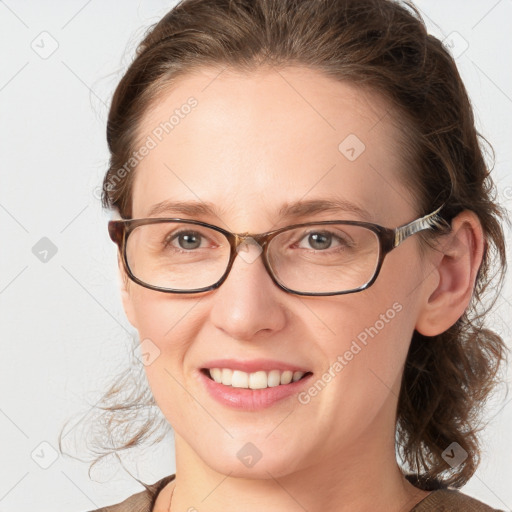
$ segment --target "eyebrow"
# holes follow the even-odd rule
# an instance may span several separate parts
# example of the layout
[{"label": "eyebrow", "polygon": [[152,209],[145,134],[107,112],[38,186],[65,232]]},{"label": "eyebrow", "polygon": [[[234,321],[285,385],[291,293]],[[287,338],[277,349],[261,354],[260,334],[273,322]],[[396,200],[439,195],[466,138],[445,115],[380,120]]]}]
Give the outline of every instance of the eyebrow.
[{"label": "eyebrow", "polygon": [[[340,198],[327,198],[323,199],[314,199],[303,201],[301,200],[283,204],[277,214],[280,219],[288,220],[325,213],[339,214],[348,213],[352,213],[368,221],[373,221],[373,217],[367,210],[356,204]],[[220,218],[226,213],[225,208],[219,208],[213,203],[202,201],[179,201],[165,200],[152,206],[148,212],[147,217],[162,214],[183,214],[191,217],[198,216],[212,216]]]}]

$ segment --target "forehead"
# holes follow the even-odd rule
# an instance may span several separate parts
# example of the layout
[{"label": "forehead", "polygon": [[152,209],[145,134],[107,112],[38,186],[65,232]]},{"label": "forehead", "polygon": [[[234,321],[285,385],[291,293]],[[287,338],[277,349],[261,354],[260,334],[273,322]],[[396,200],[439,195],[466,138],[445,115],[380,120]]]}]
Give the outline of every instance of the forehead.
[{"label": "forehead", "polygon": [[316,199],[327,194],[346,201],[351,195],[357,203],[371,203],[376,217],[388,208],[390,202],[404,201],[406,196],[398,177],[398,169],[403,165],[400,149],[400,131],[395,127],[393,114],[387,101],[379,95],[347,82],[340,82],[311,69],[287,67],[283,68],[264,68],[248,73],[219,68],[199,70],[181,77],[158,96],[144,116],[138,131],[139,146],[151,140],[151,148],[137,166],[133,191],[133,216],[144,216],[154,204],[168,199],[209,201],[245,218],[259,210],[261,216],[270,218],[284,203],[303,198]]},{"label": "forehead", "polygon": [[[162,89],[149,106],[140,127],[139,137],[145,135],[174,113],[183,121],[182,110],[187,102],[193,97],[200,108],[193,107],[194,113],[201,112],[195,124],[193,116],[187,123],[190,128],[194,127],[196,135],[200,136],[201,132],[217,128],[227,132],[231,126],[233,132],[242,124],[244,129],[265,127],[265,131],[271,135],[280,130],[278,143],[285,142],[287,133],[295,138],[299,133],[306,137],[313,135],[309,129],[319,128],[323,132],[328,129],[339,134],[349,128],[362,137],[368,129],[372,129],[391,112],[390,104],[378,92],[347,81],[340,81],[329,77],[317,70],[301,67],[261,67],[249,72],[240,71],[229,68],[201,68],[178,77],[172,84]],[[385,134],[393,116],[388,116],[383,128],[375,133]],[[306,123],[298,126],[293,123],[300,119]],[[280,131],[281,127],[289,128],[286,132]]]}]

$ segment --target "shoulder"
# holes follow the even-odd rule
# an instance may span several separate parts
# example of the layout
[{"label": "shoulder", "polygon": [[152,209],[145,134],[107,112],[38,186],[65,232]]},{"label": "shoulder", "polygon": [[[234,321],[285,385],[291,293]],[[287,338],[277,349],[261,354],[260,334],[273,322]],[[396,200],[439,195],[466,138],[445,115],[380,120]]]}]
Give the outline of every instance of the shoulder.
[{"label": "shoulder", "polygon": [[455,489],[448,488],[433,491],[413,508],[411,512],[496,512],[504,512],[493,508],[476,499],[469,496]]},{"label": "shoulder", "polygon": [[416,505],[410,512],[504,512],[501,510],[492,508],[484,503],[461,492],[457,488],[447,485],[440,480],[428,478],[424,476],[412,473],[409,473],[404,476],[415,486],[421,489],[432,492]]},{"label": "shoulder", "polygon": [[161,489],[169,482],[175,478],[175,474],[167,476],[150,485],[145,485],[146,489],[129,497],[122,502],[97,509],[88,512],[151,512],[152,509],[157,496]]}]

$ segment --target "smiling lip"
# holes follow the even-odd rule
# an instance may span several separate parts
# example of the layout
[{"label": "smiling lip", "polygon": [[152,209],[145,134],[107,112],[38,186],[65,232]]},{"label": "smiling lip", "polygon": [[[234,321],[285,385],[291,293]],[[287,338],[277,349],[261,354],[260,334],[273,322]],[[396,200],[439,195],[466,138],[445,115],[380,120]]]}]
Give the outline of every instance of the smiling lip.
[{"label": "smiling lip", "polygon": [[200,379],[212,398],[224,405],[237,409],[247,411],[255,411],[263,409],[295,394],[308,383],[313,374],[309,373],[299,380],[289,384],[270,387],[263,389],[236,388],[218,383],[211,379],[201,371],[198,372]]},{"label": "smiling lip", "polygon": [[203,363],[205,364],[200,367],[209,369],[214,368],[225,368],[243,371],[247,373],[251,373],[259,371],[266,371],[277,370],[284,371],[288,370],[293,371],[301,371],[305,373],[311,371],[306,368],[290,364],[275,360],[265,359],[254,359],[249,361],[245,361],[232,359],[219,359]]}]

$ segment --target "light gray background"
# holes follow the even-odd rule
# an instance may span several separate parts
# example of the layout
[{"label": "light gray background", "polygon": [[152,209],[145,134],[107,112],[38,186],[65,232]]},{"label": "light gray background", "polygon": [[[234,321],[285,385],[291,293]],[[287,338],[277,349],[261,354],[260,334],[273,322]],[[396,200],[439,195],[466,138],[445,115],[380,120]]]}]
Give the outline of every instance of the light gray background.
[{"label": "light gray background", "polygon": [[[58,433],[66,419],[87,410],[87,401],[92,404],[101,396],[110,375],[129,361],[130,336],[135,333],[124,317],[119,297],[115,251],[105,228],[110,214],[102,212],[97,194],[108,158],[105,136],[107,109],[114,88],[146,28],[167,12],[174,2],[154,0],[116,2],[93,0],[40,2],[0,1],[0,153],[1,157],[0,218],[2,247],[0,259],[0,309],[2,333],[0,365],[0,414],[1,446],[0,511],[83,511],[120,501],[142,488],[125,473],[110,463],[88,478],[86,464],[61,456],[45,470],[40,465],[51,464]],[[497,154],[494,176],[499,188],[499,198],[509,209],[512,204],[511,145],[512,86],[511,55],[512,2],[508,0],[441,1],[417,1],[433,34],[450,41],[474,105],[479,129],[492,142]],[[505,511],[512,508],[512,405],[510,401],[493,404],[493,422],[484,432],[483,464],[463,491]],[[126,460],[129,470],[148,483],[175,471],[171,436],[164,444]],[[512,314],[510,276],[492,322],[511,344],[510,328],[506,324]],[[32,247],[45,236],[58,248],[45,264],[33,254]]]}]

